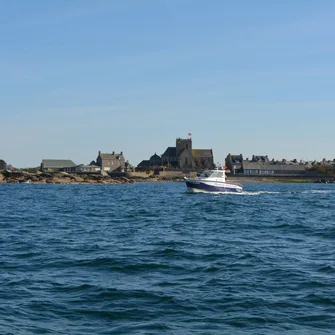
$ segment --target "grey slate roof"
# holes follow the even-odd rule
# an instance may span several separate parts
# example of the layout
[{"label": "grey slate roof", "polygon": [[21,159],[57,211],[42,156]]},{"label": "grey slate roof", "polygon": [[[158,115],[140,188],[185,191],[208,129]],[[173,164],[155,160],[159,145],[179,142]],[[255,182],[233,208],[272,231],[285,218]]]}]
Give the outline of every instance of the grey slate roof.
[{"label": "grey slate roof", "polygon": [[150,161],[160,161],[161,159],[161,157],[155,153],[155,154],[150,157]]},{"label": "grey slate roof", "polygon": [[153,165],[151,163],[150,160],[143,160],[136,166],[139,167],[149,167]]},{"label": "grey slate roof", "polygon": [[162,157],[176,157],[176,147],[168,147],[162,155]]},{"label": "grey slate roof", "polygon": [[102,160],[113,160],[118,159],[118,156],[121,160],[123,158],[123,154],[119,153],[112,154],[108,153],[101,153],[100,156]]},{"label": "grey slate roof", "polygon": [[71,160],[67,160],[49,159],[43,159],[42,162],[43,168],[58,169],[65,168],[69,168],[74,167],[77,165]]},{"label": "grey slate roof", "polygon": [[257,162],[259,161],[264,162],[269,162],[268,156],[267,155],[265,156],[261,156],[253,155],[252,157],[252,161]]},{"label": "grey slate roof", "polygon": [[243,160],[243,159],[242,155],[231,155],[231,162],[234,164],[241,164]]}]

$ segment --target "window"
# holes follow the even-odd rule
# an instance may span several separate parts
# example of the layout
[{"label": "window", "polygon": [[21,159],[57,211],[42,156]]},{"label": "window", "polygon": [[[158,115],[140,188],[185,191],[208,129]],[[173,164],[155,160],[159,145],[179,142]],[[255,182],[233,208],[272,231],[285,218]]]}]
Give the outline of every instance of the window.
[{"label": "window", "polygon": [[205,171],[199,176],[202,177],[209,177],[211,173],[210,171]]},{"label": "window", "polygon": [[223,172],[213,172],[211,176],[211,177],[216,178],[222,178],[223,176]]}]

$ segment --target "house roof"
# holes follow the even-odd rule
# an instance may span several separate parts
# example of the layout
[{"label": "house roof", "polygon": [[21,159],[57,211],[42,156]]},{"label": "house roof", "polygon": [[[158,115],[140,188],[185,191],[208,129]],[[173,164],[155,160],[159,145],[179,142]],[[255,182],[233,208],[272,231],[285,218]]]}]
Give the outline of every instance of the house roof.
[{"label": "house roof", "polygon": [[152,162],[151,164],[150,160],[143,160],[136,166],[139,167],[148,167],[152,166]]},{"label": "house roof", "polygon": [[155,153],[155,154],[150,157],[150,161],[156,161],[161,160],[161,157]]},{"label": "house roof", "polygon": [[43,159],[42,162],[43,167],[46,168],[55,168],[53,169],[67,168],[76,167],[76,164],[71,160],[67,160],[49,159]]},{"label": "house roof", "polygon": [[243,160],[243,158],[241,154],[237,155],[230,155],[231,161],[234,164],[241,164]]},{"label": "house roof", "polygon": [[176,147],[168,147],[162,155],[162,157],[176,157]]},{"label": "house roof", "polygon": [[150,166],[150,161],[148,160],[143,160],[136,166],[139,167],[143,167]]},{"label": "house roof", "polygon": [[109,154],[111,153],[102,153],[98,156],[100,156],[102,160],[111,160],[120,159],[120,160],[124,159],[123,154],[119,153]]},{"label": "house roof", "polygon": [[252,161],[258,162],[259,161],[264,162],[268,162],[269,160],[267,155],[263,156],[261,156],[253,155],[252,157]]},{"label": "house roof", "polygon": [[213,154],[212,149],[193,149],[192,151],[192,155],[193,157],[202,158],[209,158],[213,157]]}]

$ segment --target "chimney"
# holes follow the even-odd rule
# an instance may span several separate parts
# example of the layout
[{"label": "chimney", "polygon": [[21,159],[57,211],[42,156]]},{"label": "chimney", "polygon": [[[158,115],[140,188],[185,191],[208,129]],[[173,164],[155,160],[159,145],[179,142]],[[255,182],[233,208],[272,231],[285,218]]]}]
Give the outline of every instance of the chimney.
[{"label": "chimney", "polygon": [[122,152],[121,150],[120,155],[123,155],[123,151]]}]

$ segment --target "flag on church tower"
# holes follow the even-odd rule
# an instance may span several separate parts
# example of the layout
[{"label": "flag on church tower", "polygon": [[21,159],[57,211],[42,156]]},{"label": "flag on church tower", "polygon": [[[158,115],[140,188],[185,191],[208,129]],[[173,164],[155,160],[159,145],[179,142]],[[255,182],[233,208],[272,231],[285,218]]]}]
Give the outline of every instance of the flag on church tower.
[{"label": "flag on church tower", "polygon": [[191,136],[193,135],[190,133],[188,133],[189,138]]}]

